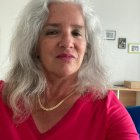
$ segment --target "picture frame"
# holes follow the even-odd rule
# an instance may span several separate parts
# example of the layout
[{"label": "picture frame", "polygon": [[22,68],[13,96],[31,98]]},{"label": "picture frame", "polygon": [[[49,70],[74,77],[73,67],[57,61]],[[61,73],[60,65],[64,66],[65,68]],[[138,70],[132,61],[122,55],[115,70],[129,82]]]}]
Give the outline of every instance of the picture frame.
[{"label": "picture frame", "polygon": [[128,53],[136,53],[140,54],[140,43],[129,43],[128,46]]},{"label": "picture frame", "polygon": [[115,40],[116,38],[116,31],[114,30],[105,30],[105,40]]},{"label": "picture frame", "polygon": [[126,49],[126,38],[118,38],[118,48],[121,49]]}]

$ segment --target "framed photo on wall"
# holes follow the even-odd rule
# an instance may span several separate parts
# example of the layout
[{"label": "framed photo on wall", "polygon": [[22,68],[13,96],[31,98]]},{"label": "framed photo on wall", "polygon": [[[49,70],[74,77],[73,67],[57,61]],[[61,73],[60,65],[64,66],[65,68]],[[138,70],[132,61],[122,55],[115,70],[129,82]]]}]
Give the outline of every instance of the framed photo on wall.
[{"label": "framed photo on wall", "polygon": [[116,31],[114,30],[105,30],[105,40],[115,40],[116,38]]},{"label": "framed photo on wall", "polygon": [[131,53],[140,53],[140,43],[129,43],[128,46],[128,52]]},{"label": "framed photo on wall", "polygon": [[118,38],[118,48],[121,49],[125,49],[126,47],[126,38]]}]

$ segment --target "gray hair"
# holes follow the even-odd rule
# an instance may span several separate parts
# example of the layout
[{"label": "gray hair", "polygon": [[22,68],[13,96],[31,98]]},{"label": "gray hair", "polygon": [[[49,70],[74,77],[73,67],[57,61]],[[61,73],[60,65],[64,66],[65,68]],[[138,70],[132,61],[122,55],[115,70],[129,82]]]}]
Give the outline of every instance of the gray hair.
[{"label": "gray hair", "polygon": [[[94,10],[92,1],[84,0],[31,0],[24,9],[20,15],[20,19],[18,23],[17,28],[11,43],[11,58],[12,62],[13,62],[5,83],[4,94],[4,98],[12,109],[16,117],[22,115],[22,119],[27,117],[31,111],[29,108],[33,105],[31,101],[35,101],[36,95],[44,92],[47,86],[47,82],[43,70],[36,53],[37,45],[38,38],[40,33],[49,13],[48,6],[51,2],[71,2],[80,5],[83,12],[84,17],[85,21],[86,29],[87,51],[83,62],[78,74],[78,80],[75,86],[76,90],[82,93],[84,93],[87,89],[93,91],[94,89],[94,93],[98,94],[99,97],[103,97],[106,93],[107,81],[106,74],[102,64],[100,60],[100,56],[99,52],[102,45],[102,41],[100,23],[96,15]],[[25,109],[23,112],[23,105]]]}]

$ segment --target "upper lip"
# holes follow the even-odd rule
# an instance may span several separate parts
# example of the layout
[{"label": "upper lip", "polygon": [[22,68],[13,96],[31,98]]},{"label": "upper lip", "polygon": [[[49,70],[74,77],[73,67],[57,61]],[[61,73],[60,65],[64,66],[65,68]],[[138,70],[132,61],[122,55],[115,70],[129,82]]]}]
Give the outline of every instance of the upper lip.
[{"label": "upper lip", "polygon": [[59,54],[55,57],[57,58],[64,57],[68,57],[75,58],[75,56],[73,54],[69,53],[63,53]]}]

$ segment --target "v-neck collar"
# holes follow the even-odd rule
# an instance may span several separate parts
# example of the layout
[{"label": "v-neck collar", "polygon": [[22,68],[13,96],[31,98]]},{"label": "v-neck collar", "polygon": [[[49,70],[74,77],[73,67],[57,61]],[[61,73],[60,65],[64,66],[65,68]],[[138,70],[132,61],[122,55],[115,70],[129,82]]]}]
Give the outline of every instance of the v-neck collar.
[{"label": "v-neck collar", "polygon": [[70,117],[71,119],[71,117],[81,102],[83,98],[83,96],[80,96],[77,100],[73,105],[63,117],[50,129],[43,133],[40,132],[37,127],[31,115],[30,114],[29,120],[29,124],[31,128],[34,132],[36,134],[39,136],[46,136],[44,137],[49,136],[53,134],[59,129],[61,129],[62,126],[66,123],[67,123],[67,120],[68,122]]}]

